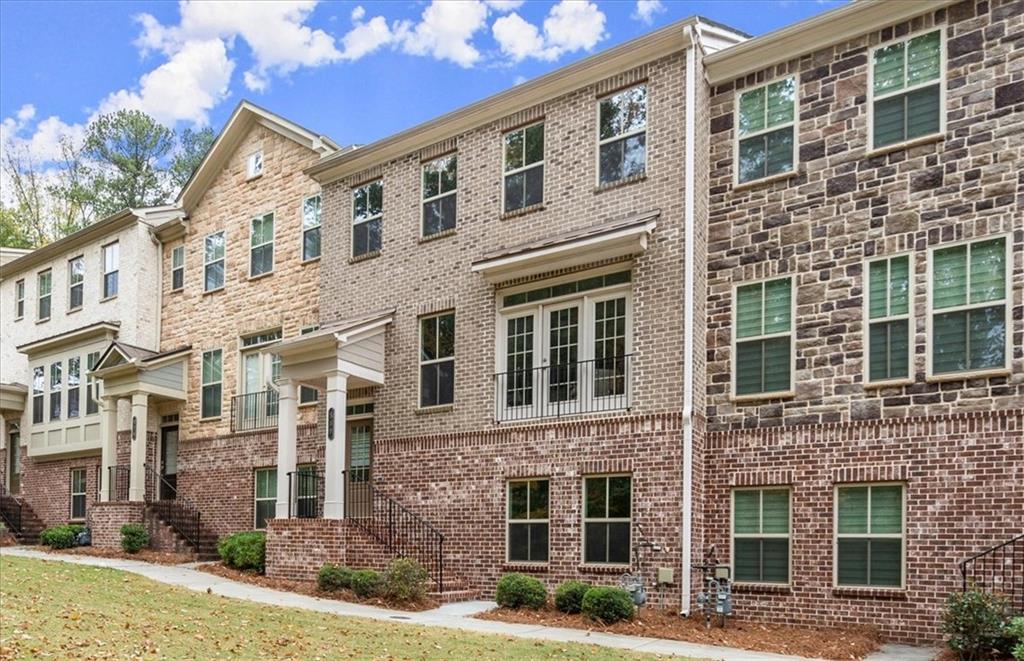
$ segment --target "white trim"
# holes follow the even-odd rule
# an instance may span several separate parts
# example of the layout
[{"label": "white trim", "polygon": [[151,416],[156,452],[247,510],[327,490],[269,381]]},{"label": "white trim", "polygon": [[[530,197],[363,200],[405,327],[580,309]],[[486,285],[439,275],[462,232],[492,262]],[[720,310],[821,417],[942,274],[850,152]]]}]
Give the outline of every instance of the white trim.
[{"label": "white trim", "polygon": [[[833,490],[832,573],[832,588],[870,589],[877,590],[901,590],[906,588],[907,542],[907,483],[898,481],[886,481],[882,482],[864,482],[834,483]],[[868,531],[870,531],[870,511],[872,499],[872,487],[899,486],[901,490],[901,533],[897,534],[889,533],[880,534],[864,533],[843,533],[844,537],[863,539],[901,539],[900,580],[900,586],[858,585],[841,585],[838,581],[838,542],[839,538],[838,525],[839,509],[838,496],[840,489],[864,487],[868,487],[868,509],[867,513]]]},{"label": "white trim", "polygon": [[[594,160],[595,166],[595,187],[613,185],[629,177],[622,177],[612,181],[601,183],[600,156],[602,146],[619,141],[623,141],[631,137],[647,133],[650,127],[650,99],[648,81],[643,81],[598,97],[595,102],[596,118],[596,140]],[[643,128],[632,130],[606,138],[601,138],[601,103],[606,100],[638,88],[644,88],[644,103],[645,119]],[[648,174],[648,166],[649,146],[645,138],[643,174]]]},{"label": "white trim", "polygon": [[[610,473],[598,473],[582,475],[581,486],[581,533],[580,537],[581,549],[581,564],[585,566],[629,568],[632,564],[634,535],[633,530],[634,517],[633,512],[635,483],[633,479],[633,474],[629,472],[614,472]],[[627,549],[626,562],[622,563],[587,561],[586,555],[587,523],[629,523],[629,548]],[[615,477],[628,477],[630,481],[630,516],[626,518],[616,517],[587,517],[586,505],[587,501],[586,490],[588,479],[603,479],[605,483],[605,508],[607,514],[609,496],[608,479]]]},{"label": "white trim", "polygon": [[[300,263],[304,264],[318,260],[322,257],[323,251],[322,239],[323,239],[322,229],[323,225],[323,206],[322,191],[317,192],[303,197],[300,203],[299,212],[299,247]],[[313,257],[306,257],[305,252],[305,238],[306,234],[314,229],[321,230],[320,236],[321,238],[320,253]],[[314,198],[320,198],[319,211],[317,217],[317,224],[309,227],[305,227],[305,210],[306,202]]]},{"label": "white trim", "polygon": [[[227,234],[225,228],[221,230],[205,235],[203,239],[202,249],[203,259],[203,281],[202,285],[204,293],[214,292],[225,288],[227,275],[226,261],[227,251]],[[223,235],[222,252],[222,256],[218,259],[211,261],[207,261],[207,241],[218,235]],[[207,268],[212,265],[216,264],[219,262],[223,265],[222,279],[219,286],[207,289]]]},{"label": "white trim", "polygon": [[[52,268],[47,268],[36,273],[36,296],[37,302],[36,319],[37,323],[47,321],[52,318],[53,312],[53,273]],[[48,292],[43,296],[42,292],[41,282],[43,274],[48,275],[49,288]],[[41,316],[41,305],[43,297],[48,299],[48,311],[45,317]]]},{"label": "white trim", "polygon": [[[783,586],[788,587],[793,584],[793,546],[792,542],[793,526],[793,490],[791,485],[760,485],[762,486],[732,487],[730,495],[730,515],[729,524],[730,546],[729,566],[731,575],[735,584],[746,585],[762,585],[779,587]],[[737,537],[748,539],[786,539],[788,543],[787,554],[787,582],[763,581],[741,581],[736,579],[736,557],[735,544]],[[788,533],[735,533],[736,493],[742,491],[759,491],[759,529],[763,530],[763,497],[764,491],[786,491],[787,497]]]},{"label": "white trim", "polygon": [[[257,527],[257,504],[262,501],[263,502],[269,501],[275,504],[275,512],[276,514],[277,490],[282,481],[277,474],[277,466],[272,466],[254,467],[253,472],[253,530],[266,530],[266,527],[261,528]],[[274,471],[274,478],[272,482],[274,486],[274,497],[258,497],[258,483],[257,474],[261,472],[266,472],[268,471]],[[267,519],[275,518],[273,515]],[[289,501],[292,495],[289,494]],[[298,470],[298,465],[295,469]]]},{"label": "white trim", "polygon": [[[174,292],[182,291],[184,288],[185,278],[186,256],[185,244],[183,242],[182,244],[174,247],[171,251],[171,291]],[[174,273],[178,270],[182,271],[182,286],[174,289]],[[181,257],[181,266],[175,268],[174,261],[175,254],[180,251]]]},{"label": "white trim", "polygon": [[[69,469],[69,521],[81,521],[85,520],[88,514],[88,472],[87,467],[74,467]],[[74,507],[75,496],[81,496],[83,500],[83,514],[80,518],[75,516]],[[75,491],[75,483],[74,474],[80,471],[83,475],[83,491]]]},{"label": "white trim", "polygon": [[[425,233],[425,211],[427,204],[444,198],[457,195],[459,175],[458,164],[458,151],[452,151],[426,162],[421,163],[420,170],[420,233],[419,238],[423,239],[430,238],[447,231],[453,230],[457,226],[458,208],[458,200],[456,196],[456,213],[455,224],[450,228],[445,228],[429,235]],[[446,162],[450,159],[454,159],[456,171],[455,186],[452,190],[440,193],[442,174],[442,170],[436,167],[438,163]],[[438,194],[427,198],[425,180],[428,168],[432,168],[438,180]]]},{"label": "white trim", "polygon": [[[251,217],[249,223],[249,236],[250,238],[248,250],[249,254],[249,260],[248,271],[250,279],[266,276],[274,272],[276,264],[275,259],[276,223],[275,211],[269,211]],[[258,248],[263,248],[269,245],[271,254],[270,258],[271,264],[269,270],[256,274],[252,273],[253,259],[253,251]],[[271,227],[271,239],[262,243],[257,245],[253,245],[254,225],[258,221],[264,224],[269,216]]]},{"label": "white trim", "polygon": [[[200,384],[199,420],[212,420],[219,419],[223,416],[224,380],[224,352],[222,348],[204,349],[200,354],[200,364],[199,368]],[[204,416],[204,391],[206,386],[211,386],[213,385],[221,385],[221,391],[219,401],[219,413],[215,416]],[[216,381],[205,382],[204,370],[205,356],[215,352],[220,354],[220,379]]]},{"label": "white trim", "polygon": [[[903,251],[887,255],[877,255],[865,259],[862,265],[863,280],[862,341],[864,347],[863,356],[863,381],[866,388],[875,388],[913,383],[915,378],[914,354],[916,332],[915,303],[915,281],[916,253],[912,251]],[[870,363],[871,354],[870,337],[871,323],[884,323],[906,319],[908,328],[907,376],[875,380],[871,380]],[[891,280],[890,273],[891,260],[901,257],[908,257],[908,276],[907,313],[894,315],[890,314],[874,319],[870,318],[870,294],[871,290],[870,271],[871,264],[881,261],[887,262],[887,286]],[[888,300],[889,294],[887,288],[887,302],[891,304]]]},{"label": "white trim", "polygon": [[18,321],[24,318],[24,314],[26,293],[25,277],[15,281],[15,316],[14,320]]},{"label": "white trim", "polygon": [[[524,196],[524,205],[518,208],[511,210],[506,209],[506,200],[505,196],[506,184],[506,179],[510,176],[526,172],[537,167],[542,167],[542,192],[541,201],[533,204],[543,204],[547,173],[545,165],[546,161],[547,140],[546,129],[546,118],[542,118],[536,121],[502,132],[501,137],[502,156],[501,163],[501,188],[500,211],[502,215],[515,213],[533,205],[526,205]],[[507,148],[506,141],[508,136],[514,133],[523,132],[523,159],[525,164],[526,156],[526,130],[540,125],[542,129],[543,145],[541,160],[522,165],[520,168],[507,169]]]},{"label": "white trim", "polygon": [[[101,270],[102,274],[101,285],[101,301],[109,300],[119,295],[120,287],[119,269],[120,265],[120,251],[119,240],[115,240],[101,246]],[[112,293],[108,293],[106,288],[107,276],[111,274],[117,274],[117,290]],[[107,262],[107,258],[108,250],[116,246],[114,257],[114,268],[108,271]]]},{"label": "white trim", "polygon": [[[380,177],[363,183],[350,189],[351,200],[350,207],[350,258],[357,258],[377,252],[374,250],[368,250],[357,255],[355,249],[354,231],[356,226],[375,220],[380,220],[380,237],[381,245],[377,250],[383,249],[383,234],[384,196],[383,177]],[[379,214],[373,215],[368,215],[364,218],[357,220],[355,214],[355,206],[356,192],[362,189],[366,189],[367,209],[369,214],[369,188],[374,184],[380,184],[381,188],[381,210]]]},{"label": "white trim", "polygon": [[[550,563],[551,535],[550,519],[551,515],[551,477],[533,477],[511,478],[506,480],[505,493],[505,562],[511,564],[544,567]],[[541,561],[533,560],[515,560],[510,557],[510,536],[509,532],[512,525],[542,524],[548,525],[547,550],[548,560]],[[546,482],[548,487],[548,517],[541,519],[529,518],[530,506],[530,490],[528,485],[532,482]],[[510,492],[511,486],[516,483],[523,483],[527,485],[527,518],[519,519],[510,519]]]},{"label": "white trim", "polygon": [[[731,298],[732,308],[731,312],[730,393],[730,400],[740,402],[791,397],[795,395],[796,347],[796,311],[797,289],[795,274],[783,274],[740,283],[733,281]],[[748,342],[784,337],[790,338],[790,371],[789,388],[785,390],[737,395],[736,388],[738,376],[737,353],[737,343]],[[764,285],[770,282],[787,278],[790,282],[790,326],[789,331],[764,334],[746,337],[741,340],[737,339],[738,321],[738,288],[761,284],[762,292],[762,332],[764,319]]]},{"label": "white trim", "polygon": [[246,159],[246,181],[250,181],[262,176],[265,164],[262,150],[258,150],[249,154]]},{"label": "white trim", "polygon": [[[81,309],[84,305],[85,260],[84,255],[80,254],[67,260],[68,270],[68,278],[67,282],[68,286],[68,313]],[[82,265],[82,272],[81,279],[77,282],[73,282],[73,264],[77,261],[81,261]],[[81,292],[81,302],[76,306],[72,306],[73,297],[72,292],[75,287],[79,287]]]},{"label": "white trim", "polygon": [[[733,168],[732,185],[734,189],[740,186],[748,186],[765,183],[796,174],[799,168],[799,135],[800,81],[799,73],[793,73],[777,77],[755,86],[734,92],[734,97],[732,142]],[[739,178],[740,165],[739,150],[740,142],[750,138],[762,136],[786,128],[792,128],[792,170],[770,174],[741,182]],[[765,122],[767,126],[767,90],[768,86],[791,78],[794,82],[793,118],[789,123],[768,127],[744,136],[740,136],[740,113],[741,99],[743,95],[763,88],[765,92]]]},{"label": "white trim", "polygon": [[691,612],[692,589],[693,506],[693,424],[695,380],[693,360],[688,358],[694,356],[694,311],[696,307],[695,263],[695,196],[696,192],[695,161],[697,133],[696,126],[696,107],[697,49],[701,41],[692,26],[687,31],[689,45],[686,50],[685,77],[684,205],[684,227],[683,340],[683,391],[682,426],[683,443],[680,546],[682,571],[681,600],[681,614],[687,618]]}]

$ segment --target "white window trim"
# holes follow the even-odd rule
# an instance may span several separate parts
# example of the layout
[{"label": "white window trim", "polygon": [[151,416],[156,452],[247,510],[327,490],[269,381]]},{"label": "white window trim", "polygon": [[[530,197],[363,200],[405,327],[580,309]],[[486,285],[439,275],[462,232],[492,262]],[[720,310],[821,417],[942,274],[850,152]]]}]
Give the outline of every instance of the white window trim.
[{"label": "white window trim", "polygon": [[[914,358],[916,345],[915,292],[916,253],[912,251],[905,251],[886,255],[879,255],[863,260],[862,271],[864,280],[863,295],[862,341],[864,346],[863,359],[864,388],[880,388],[892,386],[913,384],[915,380]],[[882,261],[891,262],[894,258],[908,257],[908,312],[904,314],[890,315],[872,319],[870,315],[870,267],[872,263]],[[874,323],[884,323],[907,319],[908,326],[907,377],[871,380],[870,363],[871,352],[870,339],[870,326]]]},{"label": "white window trim", "polygon": [[[501,214],[514,214],[533,206],[545,204],[543,192],[546,188],[546,178],[547,170],[545,166],[546,160],[547,139],[546,132],[546,123],[544,118],[537,121],[501,133],[502,158],[501,187]],[[505,200],[506,180],[510,176],[528,171],[537,167],[542,167],[542,201],[533,205],[525,205],[517,209],[506,211]],[[524,132],[524,162],[525,160],[525,130],[536,126],[543,126],[544,142],[541,160],[511,170],[507,169],[507,158],[506,139],[511,133]]]},{"label": "white window trim", "polygon": [[[915,31],[901,37],[880,43],[869,49],[867,65],[867,145],[868,155],[903,149],[924,142],[932,141],[946,134],[947,128],[947,30],[943,24]],[[940,72],[938,83],[940,87],[939,96],[939,130],[934,133],[895,143],[879,146],[874,145],[874,105],[875,101],[906,93],[935,85],[935,80],[902,88],[876,97],[874,93],[874,72],[875,52],[882,48],[888,47],[902,42],[907,43],[913,38],[934,32],[940,32]],[[906,62],[906,50],[904,46],[904,62]]]},{"label": "white window trim", "polygon": [[[458,162],[458,151],[453,151],[422,163],[420,171],[421,198],[420,205],[420,239],[426,239],[431,238],[443,233],[453,231],[458,224],[458,204],[456,200],[456,224],[451,228],[442,229],[438,232],[429,235],[425,233],[425,211],[427,204],[457,194],[459,185]],[[425,194],[425,177],[427,168],[449,158],[454,158],[456,163],[456,185],[454,189],[429,197]],[[440,184],[441,172],[437,170],[438,188],[440,191]]]},{"label": "white window trim", "polygon": [[[519,565],[546,566],[550,563],[551,535],[550,517],[551,513],[551,477],[530,477],[511,479],[507,480],[505,492],[505,512],[506,516],[505,537],[506,548],[505,559],[506,563]],[[514,560],[510,558],[510,537],[509,530],[512,525],[526,525],[543,523],[548,525],[548,561]],[[511,495],[510,491],[512,484],[538,482],[543,481],[548,483],[548,517],[543,519],[514,519],[510,517],[509,507]],[[527,485],[527,514],[530,510],[529,489]]]},{"label": "white window trim", "polygon": [[[204,350],[200,355],[200,363],[199,370],[200,382],[199,421],[205,421],[218,420],[222,418],[224,413],[223,409],[224,387],[223,388],[224,354],[223,349],[218,348]],[[204,392],[205,386],[214,385],[221,385],[220,408],[220,414],[216,416],[203,417],[204,403]],[[203,368],[206,354],[219,352],[221,357],[221,376],[220,380],[207,383],[204,381]]]},{"label": "white window trim", "polygon": [[[85,280],[84,263],[84,255],[79,255],[68,260],[68,313],[80,310],[84,305],[84,284]],[[73,281],[73,264],[81,259],[83,268],[82,277],[77,283]],[[82,293],[81,297],[82,301],[79,305],[72,307],[72,292],[75,287],[79,287]]]},{"label": "white window trim", "polygon": [[[619,179],[613,182],[602,183],[600,173],[600,149],[603,145],[637,135],[648,132],[651,125],[650,102],[650,89],[647,82],[643,81],[598,97],[595,104],[596,112],[596,131],[597,143],[594,156],[595,168],[595,183],[597,187],[614,185],[626,179]],[[645,101],[646,111],[645,123],[643,129],[635,129],[607,138],[600,138],[600,121],[601,103],[605,100],[620,94],[644,86],[646,93]],[[649,172],[649,145],[645,143],[645,151],[644,174]],[[547,144],[545,139],[545,149]]]},{"label": "white window trim", "polygon": [[[729,526],[730,538],[730,575],[735,583],[743,585],[760,585],[776,587],[791,586],[793,581],[793,545],[792,541],[793,523],[793,488],[789,485],[764,485],[748,487],[733,487],[730,496],[731,501]],[[787,571],[788,579],[785,583],[765,581],[737,581],[735,568],[736,556],[735,543],[737,538],[746,539],[785,539],[789,541],[787,557],[788,564]],[[788,499],[788,533],[735,533],[735,515],[736,509],[735,498],[736,492],[747,491],[755,491],[760,492],[759,501],[759,528],[763,529],[763,491],[780,491],[785,489]]]},{"label": "white window trim", "polygon": [[[170,291],[175,292],[184,290],[185,276],[186,254],[185,245],[180,245],[173,248],[171,252],[171,287]],[[177,288],[173,288],[174,280],[174,273],[179,270],[182,272],[182,286]],[[181,254],[181,266],[175,267],[174,264],[174,258],[175,254]]]},{"label": "white window trim", "polygon": [[[277,499],[277,487],[281,485],[277,474],[277,466],[256,467],[253,471],[253,530],[266,530],[266,528],[261,528],[257,527],[257,503],[265,501],[272,501],[276,503]],[[261,472],[266,472],[269,471],[275,471],[275,495],[272,497],[258,497],[258,481],[257,474]]]},{"label": "white window trim", "polygon": [[[253,180],[262,176],[265,164],[262,150],[258,150],[249,154],[246,159],[246,181]],[[257,171],[256,167],[257,158],[258,159],[259,167]]]},{"label": "white window trim", "polygon": [[25,278],[15,281],[15,316],[14,320],[18,321],[24,318],[25,300],[25,293],[26,291]]},{"label": "white window trim", "polygon": [[[982,236],[929,246],[927,261],[926,352],[926,380],[930,382],[959,381],[967,379],[1006,375],[1011,373],[1012,339],[1014,331],[1011,312],[1011,303],[1013,299],[1012,273],[1013,269],[1012,235],[1008,233],[999,233],[988,236]],[[1003,239],[1005,254],[1005,278],[1003,303],[1004,311],[1005,335],[1004,362],[1003,366],[978,370],[970,370],[937,374],[933,373],[933,351],[934,347],[933,320],[936,312],[933,306],[934,284],[933,275],[934,251],[964,245],[968,246],[967,250],[968,262],[968,279],[970,266],[970,244],[997,239]],[[998,300],[940,309],[939,314],[998,306]]]},{"label": "white window trim", "polygon": [[[635,494],[635,483],[632,472],[618,472],[616,473],[604,473],[586,474],[582,476],[581,485],[581,517],[582,523],[580,539],[581,545],[580,549],[581,565],[589,567],[628,567],[632,564],[634,535],[632,531],[634,498]],[[588,479],[606,478],[606,502],[608,497],[607,484],[607,478],[630,477],[630,518],[614,518],[586,517],[586,485]],[[627,555],[628,560],[624,563],[617,563],[586,561],[586,547],[587,523],[629,523],[629,547]]]},{"label": "white window trim", "polygon": [[[322,192],[317,192],[302,198],[299,209],[299,248],[300,262],[304,264],[321,260],[323,252],[322,244],[323,208]],[[306,258],[305,253],[305,239],[306,233],[315,229],[321,229],[321,249],[320,254],[315,257]],[[314,226],[306,227],[305,222],[304,209],[307,201],[318,197],[320,198],[320,214],[318,218],[318,223]]]},{"label": "white window trim", "polygon": [[[46,362],[32,366],[29,400],[31,408],[29,412],[29,418],[31,425],[37,428],[47,424],[48,413],[47,400],[48,374]],[[41,420],[36,422],[34,416],[35,398],[42,398],[41,415]],[[37,391],[35,388],[37,370],[42,370],[42,389]]]},{"label": "white window trim", "polygon": [[[249,279],[255,279],[264,277],[270,275],[275,272],[276,266],[276,252],[275,248],[276,232],[276,217],[274,211],[267,211],[267,212],[254,215],[249,219],[249,254],[248,275]],[[253,274],[252,269],[252,256],[255,249],[264,247],[268,245],[271,246],[271,267],[269,270],[259,274]],[[272,228],[270,240],[254,246],[252,242],[254,228],[255,221],[265,221],[269,215]]]},{"label": "white window trim", "polygon": [[[219,291],[225,288],[227,277],[227,269],[226,262],[228,239],[226,230],[221,230],[204,236],[203,241],[203,293],[209,293]],[[223,253],[221,258],[211,261],[207,261],[206,246],[209,239],[218,235],[223,235]],[[207,279],[206,277],[207,267],[215,264],[219,262],[223,264],[222,284],[218,287],[207,289]]]},{"label": "white window trim", "polygon": [[[836,483],[833,487],[833,503],[832,582],[833,588],[859,590],[876,590],[901,591],[906,589],[907,543],[907,483],[896,481],[886,482],[862,482]],[[840,490],[846,488],[869,487],[867,521],[870,530],[871,495],[870,491],[871,487],[883,487],[885,486],[900,486],[902,499],[901,508],[901,533],[897,534],[891,533],[842,533],[843,537],[866,539],[901,539],[900,580],[900,586],[850,585],[841,585],[838,581],[838,543],[840,536],[838,529],[839,508],[838,503],[838,494]]]},{"label": "white window trim", "polygon": [[[81,521],[85,520],[88,512],[88,500],[87,496],[88,490],[88,473],[86,468],[72,468],[69,473],[70,488],[69,509],[69,521]],[[85,502],[82,508],[86,510],[82,517],[74,517],[74,500],[76,496],[81,496]],[[83,475],[84,491],[78,492],[74,491],[75,482],[74,474],[80,471]]]},{"label": "white window trim", "polygon": [[[745,282],[732,284],[731,307],[730,390],[730,401],[741,402],[788,398],[795,396],[796,364],[796,332],[797,284],[795,274],[783,274]],[[737,346],[739,342],[744,342],[777,338],[786,336],[790,338],[790,381],[789,388],[785,390],[743,395],[737,395],[736,388],[738,375],[737,364]],[[780,279],[789,279],[791,296],[790,327],[789,331],[745,337],[741,339],[737,339],[738,323],[738,288],[758,284],[762,284],[762,304],[763,302],[763,284]]]},{"label": "white window trim", "polygon": [[[800,87],[800,77],[798,72],[777,77],[764,83],[741,90],[737,90],[734,97],[733,120],[733,134],[732,147],[733,163],[732,186],[737,189],[777,180],[797,174],[800,166],[799,155],[800,134],[799,127]],[[770,85],[790,78],[794,80],[793,120],[789,123],[763,129],[747,135],[740,136],[740,101],[743,94],[762,88],[766,88]],[[741,141],[783,129],[792,126],[793,134],[792,170],[786,172],[770,174],[743,182],[739,181],[739,147]]]},{"label": "white window trim", "polygon": [[[355,252],[354,229],[357,225],[363,224],[373,220],[381,219],[381,244],[383,241],[383,219],[385,204],[384,206],[383,178],[378,178],[354,187],[351,190],[351,217],[352,219],[350,235],[350,257],[354,259],[373,254],[379,251],[369,250],[358,255]],[[358,190],[364,188],[368,188],[375,183],[380,183],[382,192],[381,213],[374,215],[368,215],[367,217],[357,220],[355,214],[355,195]],[[369,194],[367,191],[367,200],[369,205]]]},{"label": "white window trim", "polygon": [[[37,301],[37,311],[36,309],[37,322],[44,322],[50,320],[53,314],[53,273],[52,268],[48,268],[36,273],[37,287],[36,295]],[[41,284],[43,274],[49,274],[49,292],[43,296]],[[42,298],[47,298],[49,309],[46,317],[40,316]]]},{"label": "white window trim", "polygon": [[[417,318],[417,342],[416,347],[418,360],[416,377],[417,381],[417,410],[427,410],[452,407],[455,403],[455,385],[457,376],[453,369],[453,401],[449,403],[426,405],[422,405],[422,367],[426,365],[437,364],[450,361],[455,368],[457,352],[457,316],[454,309],[423,315]],[[439,319],[449,315],[453,316],[456,325],[453,337],[453,352],[451,356],[426,360],[422,359],[422,325],[424,321],[433,318]]]},{"label": "white window trim", "polygon": [[[237,359],[237,374],[239,375],[238,394],[254,394],[244,390],[245,384],[245,357],[250,354],[260,354],[264,348],[280,342],[283,337],[283,327],[275,326],[263,330],[239,336]],[[269,353],[264,353],[261,368],[264,385],[273,385],[271,381],[273,356]],[[243,343],[248,338],[276,332],[278,336],[277,338],[247,345]],[[262,388],[254,392],[264,392],[267,388]]]},{"label": "white window trim", "polygon": [[[118,274],[117,292],[107,295],[106,288],[107,276],[114,273],[119,274],[120,266],[120,248],[119,241],[114,241],[101,246],[101,268],[102,272],[101,291],[101,302],[112,299],[117,297],[120,291],[120,279]],[[115,268],[111,270],[107,270],[107,251],[114,246],[117,246],[117,256]]]}]

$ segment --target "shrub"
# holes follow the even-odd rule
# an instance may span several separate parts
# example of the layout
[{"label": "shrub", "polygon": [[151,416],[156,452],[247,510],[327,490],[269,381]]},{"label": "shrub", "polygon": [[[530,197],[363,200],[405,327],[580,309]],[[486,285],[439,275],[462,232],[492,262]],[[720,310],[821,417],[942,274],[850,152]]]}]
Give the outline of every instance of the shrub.
[{"label": "shrub", "polygon": [[634,614],[634,603],[630,593],[620,588],[610,587],[592,587],[585,592],[581,606],[581,611],[591,619],[600,621],[606,624],[610,624],[618,621],[632,618]]},{"label": "shrub", "polygon": [[414,560],[407,558],[397,558],[389,564],[382,577],[382,591],[384,596],[390,599],[401,602],[416,602],[421,601],[427,596],[427,585],[428,573],[421,565]]},{"label": "shrub", "polygon": [[1002,596],[971,589],[961,593],[953,593],[948,599],[943,617],[942,630],[948,637],[948,645],[960,658],[967,660],[981,658],[988,655],[995,649],[1005,648],[1007,643],[1006,618],[1008,601]]},{"label": "shrub", "polygon": [[562,584],[555,590],[554,601],[556,609],[565,613],[572,614],[581,612],[583,597],[590,587],[589,585],[583,582],[575,580],[571,580]]},{"label": "shrub", "polygon": [[1018,617],[1013,619],[1007,629],[1007,634],[1015,642],[1011,652],[1014,658],[1019,661],[1024,661],[1024,617]]},{"label": "shrub", "polygon": [[245,570],[253,570],[263,574],[265,566],[265,534],[257,531],[249,531],[232,534],[220,540],[217,549],[222,560],[226,565]]},{"label": "shrub", "polygon": [[125,552],[133,554],[148,546],[150,542],[150,537],[148,533],[141,524],[126,524],[121,527],[121,547]]},{"label": "shrub", "polygon": [[318,586],[321,590],[328,591],[336,591],[342,589],[346,589],[351,588],[352,570],[342,566],[326,563],[321,568],[318,574],[317,580]]},{"label": "shrub", "polygon": [[374,570],[368,569],[356,570],[351,573],[351,589],[357,596],[365,598],[373,597],[379,595],[382,585],[382,577],[380,573]]},{"label": "shrub", "polygon": [[538,579],[518,573],[510,573],[502,576],[497,585],[496,592],[496,603],[502,607],[516,609],[523,607],[534,609],[540,609],[546,604],[547,594],[545,587]]},{"label": "shrub", "polygon": [[78,533],[82,531],[83,527],[79,525],[70,524],[51,527],[43,531],[40,535],[40,539],[41,543],[54,549],[64,549],[73,547]]}]

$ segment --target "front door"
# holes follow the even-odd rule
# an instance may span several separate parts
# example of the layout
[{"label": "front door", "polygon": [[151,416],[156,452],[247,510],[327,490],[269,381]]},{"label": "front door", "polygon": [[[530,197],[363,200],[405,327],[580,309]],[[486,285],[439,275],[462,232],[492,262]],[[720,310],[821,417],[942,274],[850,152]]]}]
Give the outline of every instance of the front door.
[{"label": "front door", "polygon": [[21,467],[20,444],[20,431],[11,431],[8,438],[9,452],[8,458],[9,474],[9,493],[16,494],[20,493],[20,473]]},{"label": "front door", "polygon": [[168,500],[176,498],[176,482],[179,428],[175,426],[161,428],[161,451],[160,472],[161,476],[160,485],[160,500]]},{"label": "front door", "polygon": [[349,421],[347,425],[347,458],[346,475],[347,479],[346,500],[347,516],[352,517],[366,517],[372,514],[371,470],[372,454],[372,419]]}]

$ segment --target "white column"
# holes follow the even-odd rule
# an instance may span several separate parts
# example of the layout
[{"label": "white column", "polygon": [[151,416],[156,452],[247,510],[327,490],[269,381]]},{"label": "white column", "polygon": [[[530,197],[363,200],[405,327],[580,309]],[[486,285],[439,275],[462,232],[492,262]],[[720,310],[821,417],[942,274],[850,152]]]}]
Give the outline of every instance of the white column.
[{"label": "white column", "polygon": [[290,497],[288,478],[288,473],[294,473],[296,469],[297,419],[297,403],[295,383],[289,379],[282,379],[279,384],[277,464],[276,472],[277,478],[277,497],[275,517],[281,519],[288,518]]},{"label": "white column", "polygon": [[129,477],[129,501],[145,501],[146,489],[146,473],[145,469],[147,441],[148,395],[144,393],[133,393],[131,400],[131,435]]},{"label": "white column", "polygon": [[101,501],[106,502],[111,500],[113,485],[110,484],[111,474],[110,468],[115,466],[117,461],[117,400],[112,397],[102,397],[100,401],[101,411],[101,461],[102,465],[101,474]]},{"label": "white column", "polygon": [[346,461],[346,430],[347,374],[339,371],[328,373],[327,381],[326,398],[327,415],[325,449],[325,486],[324,519],[344,519],[344,493]]}]

